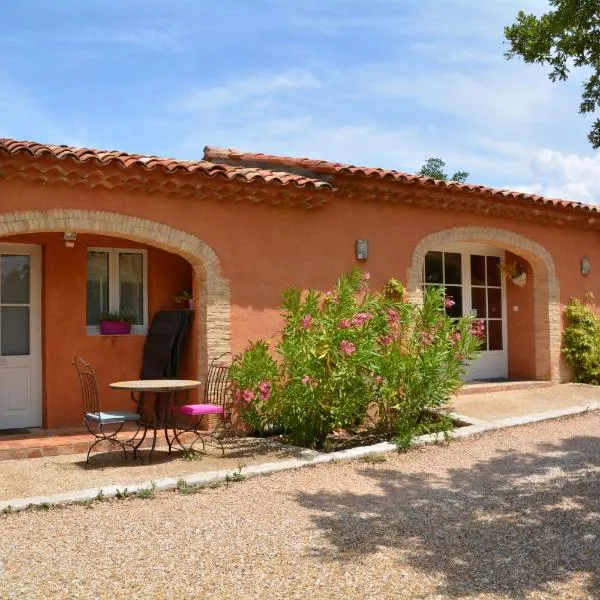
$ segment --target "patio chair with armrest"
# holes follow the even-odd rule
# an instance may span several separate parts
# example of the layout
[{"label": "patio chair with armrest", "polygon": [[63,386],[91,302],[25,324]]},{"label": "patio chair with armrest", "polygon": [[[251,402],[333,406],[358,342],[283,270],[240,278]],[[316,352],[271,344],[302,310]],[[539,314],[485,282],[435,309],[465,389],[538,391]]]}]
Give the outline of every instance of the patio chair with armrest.
[{"label": "patio chair with armrest", "polygon": [[[141,423],[139,414],[125,410],[103,411],[101,407],[100,395],[96,377],[93,368],[79,356],[74,356],[73,364],[77,372],[81,386],[82,395],[84,423],[87,429],[95,438],[88,451],[85,463],[89,462],[92,449],[102,442],[108,442],[113,445],[120,446],[127,458],[127,448],[132,448],[134,459],[138,449],[146,437],[147,427]],[[137,428],[131,436],[123,439],[117,437],[127,423],[134,424]],[[143,432],[138,439],[141,430]]]},{"label": "patio chair with armrest", "polygon": [[[216,444],[224,456],[224,447],[216,427],[209,429],[203,428],[206,420],[212,416],[218,417],[221,426],[229,420],[231,404],[231,396],[230,364],[231,353],[224,353],[210,363],[205,382],[203,403],[177,405],[171,403],[170,410],[172,417],[171,428],[174,437],[169,440],[169,453],[176,442],[184,451],[192,451],[196,442],[200,441],[204,452],[207,441]],[[183,442],[182,437],[187,435],[193,435],[193,440],[188,446]]]}]

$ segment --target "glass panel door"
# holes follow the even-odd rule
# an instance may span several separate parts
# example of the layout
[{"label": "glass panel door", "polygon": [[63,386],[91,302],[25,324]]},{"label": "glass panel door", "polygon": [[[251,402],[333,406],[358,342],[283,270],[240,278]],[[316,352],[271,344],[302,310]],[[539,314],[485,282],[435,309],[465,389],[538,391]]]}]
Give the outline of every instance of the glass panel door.
[{"label": "glass panel door", "polygon": [[470,255],[471,284],[471,305],[472,315],[485,322],[486,337],[480,350],[499,351],[504,349],[503,332],[503,304],[500,269],[501,259],[497,256]]},{"label": "glass panel door", "polygon": [[0,255],[0,355],[5,356],[22,356],[30,354],[30,255]]},{"label": "glass panel door", "polygon": [[446,310],[446,314],[454,319],[463,316],[463,296],[462,257],[461,253],[449,252],[428,252],[425,259],[424,278],[424,283],[426,287],[440,286],[444,288],[445,295],[452,298],[454,305]]}]

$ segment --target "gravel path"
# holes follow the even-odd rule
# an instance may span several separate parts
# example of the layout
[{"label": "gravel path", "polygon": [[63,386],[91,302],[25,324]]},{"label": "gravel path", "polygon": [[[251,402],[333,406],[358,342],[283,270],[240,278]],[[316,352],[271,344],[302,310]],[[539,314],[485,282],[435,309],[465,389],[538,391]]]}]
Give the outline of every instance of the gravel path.
[{"label": "gravel path", "polygon": [[127,598],[166,599],[294,598],[545,599],[600,598],[600,413],[590,413],[582,416],[500,431],[478,439],[419,449],[375,465],[361,461],[323,465],[230,484],[193,494],[164,493],[151,500],[131,499],[3,516],[0,520],[0,599]]}]

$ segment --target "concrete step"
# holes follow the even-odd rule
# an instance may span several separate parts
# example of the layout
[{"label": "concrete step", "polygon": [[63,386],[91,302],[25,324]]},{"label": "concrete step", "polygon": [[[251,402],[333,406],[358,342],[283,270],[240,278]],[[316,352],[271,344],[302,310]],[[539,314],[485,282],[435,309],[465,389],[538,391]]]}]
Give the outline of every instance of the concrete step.
[{"label": "concrete step", "polygon": [[500,392],[526,390],[541,388],[545,388],[553,386],[553,382],[548,381],[528,380],[513,380],[491,381],[482,381],[476,380],[465,384],[457,393],[457,397],[474,394],[484,394]]}]

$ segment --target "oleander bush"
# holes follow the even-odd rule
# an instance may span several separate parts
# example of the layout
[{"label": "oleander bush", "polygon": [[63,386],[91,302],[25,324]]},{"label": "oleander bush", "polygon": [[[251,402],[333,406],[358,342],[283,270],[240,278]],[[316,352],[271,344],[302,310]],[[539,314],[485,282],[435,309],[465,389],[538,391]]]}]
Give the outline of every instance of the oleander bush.
[{"label": "oleander bush", "polygon": [[600,320],[585,303],[578,299],[572,298],[565,308],[566,326],[563,333],[562,350],[567,362],[572,368],[574,372],[574,381],[582,383],[600,385]]},{"label": "oleander bush", "polygon": [[428,288],[421,307],[408,303],[401,282],[391,279],[379,293],[369,291],[369,276],[356,269],[340,278],[333,289],[324,294],[311,290],[304,294],[294,287],[284,290],[281,310],[284,326],[274,348],[262,340],[252,343],[249,348],[235,357],[232,372],[236,398],[243,420],[258,433],[274,427],[285,431],[290,441],[309,447],[322,448],[328,435],[337,428],[352,431],[362,428],[374,414],[376,425],[387,439],[398,439],[403,445],[422,429],[423,420],[447,402],[450,396],[460,385],[467,361],[475,358],[484,326],[470,317],[456,320],[446,316],[444,308],[454,304],[439,288]]}]

